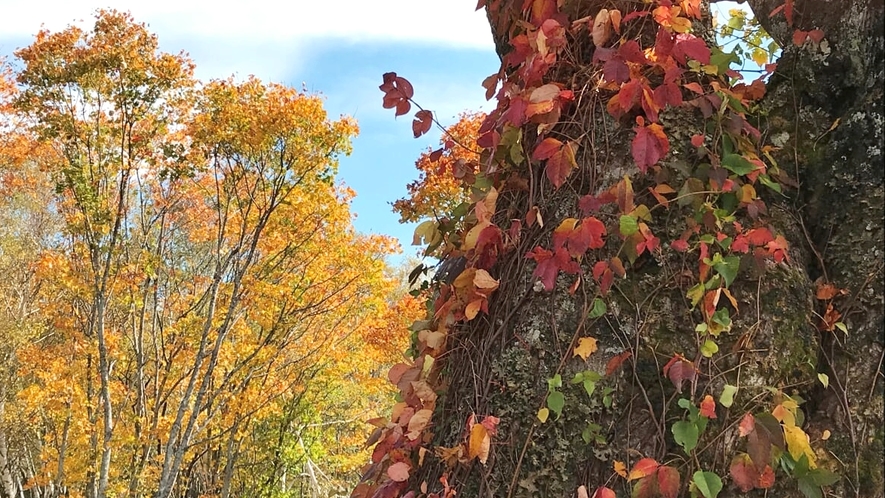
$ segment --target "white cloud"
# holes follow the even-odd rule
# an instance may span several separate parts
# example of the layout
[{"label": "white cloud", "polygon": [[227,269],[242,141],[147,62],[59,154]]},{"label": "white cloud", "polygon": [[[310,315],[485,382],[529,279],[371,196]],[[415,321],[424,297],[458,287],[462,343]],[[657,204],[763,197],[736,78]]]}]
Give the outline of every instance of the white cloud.
[{"label": "white cloud", "polygon": [[244,39],[254,43],[278,43],[321,38],[333,38],[354,41],[384,40],[423,41],[461,47],[491,47],[489,28],[483,12],[474,12],[476,0],[386,0],[378,1],[356,0],[152,0],[46,0],[35,2],[16,0],[0,0],[0,32],[9,37],[34,35],[43,25],[52,30],[59,30],[76,21],[83,20],[88,23],[95,8],[106,7],[131,12],[137,20],[149,23],[153,31],[164,37],[182,37],[222,40]]}]

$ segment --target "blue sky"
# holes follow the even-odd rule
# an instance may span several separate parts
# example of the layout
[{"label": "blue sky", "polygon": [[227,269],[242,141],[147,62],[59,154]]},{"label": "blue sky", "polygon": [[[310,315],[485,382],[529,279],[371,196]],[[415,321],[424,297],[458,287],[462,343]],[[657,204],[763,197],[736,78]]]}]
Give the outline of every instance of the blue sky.
[{"label": "blue sky", "polygon": [[[394,119],[393,111],[381,108],[382,95],[378,88],[383,72],[394,71],[413,82],[417,102],[434,111],[443,125],[453,123],[457,114],[467,110],[490,110],[480,82],[499,67],[484,12],[475,12],[476,0],[336,0],[279,2],[275,0],[46,0],[31,3],[20,0],[0,0],[0,55],[10,55],[16,48],[27,45],[41,26],[57,31],[73,23],[89,27],[94,10],[108,7],[131,12],[137,21],[145,22],[159,38],[162,49],[169,52],[187,51],[195,62],[199,79],[254,76],[323,94],[330,117],[346,114],[357,118],[362,132],[353,142],[353,155],[342,159],[339,178],[358,192],[352,205],[355,226],[360,232],[386,234],[400,239],[405,255],[415,254],[416,248],[410,247],[413,225],[400,225],[389,204],[406,194],[405,185],[417,176],[413,162],[425,148],[436,145],[440,135],[437,129],[419,139],[412,138],[410,115]],[[729,2],[715,5],[720,14],[738,6]]]},{"label": "blue sky", "polygon": [[353,155],[342,159],[338,177],[358,193],[352,205],[355,226],[360,232],[387,234],[400,239],[406,256],[417,250],[410,246],[413,226],[401,225],[388,204],[406,194],[405,185],[417,176],[413,163],[422,151],[438,142],[439,132],[435,130],[416,141],[411,134],[411,117],[394,118],[393,111],[381,108],[382,93],[378,89],[383,72],[394,71],[413,82],[416,101],[435,112],[443,125],[453,123],[457,114],[466,110],[489,110],[480,82],[499,68],[484,12],[474,12],[476,0],[385,0],[381,3],[358,0],[291,1],[284,3],[271,0],[229,1],[187,0],[51,0],[31,3],[18,0],[0,0],[0,55],[7,55],[27,44],[41,27],[59,31],[71,23],[89,27],[95,10],[109,7],[131,12],[137,21],[146,23],[159,38],[162,49],[169,52],[187,51],[195,62],[199,79],[254,76],[323,94],[330,117],[346,114],[357,118],[362,133],[353,141]]}]

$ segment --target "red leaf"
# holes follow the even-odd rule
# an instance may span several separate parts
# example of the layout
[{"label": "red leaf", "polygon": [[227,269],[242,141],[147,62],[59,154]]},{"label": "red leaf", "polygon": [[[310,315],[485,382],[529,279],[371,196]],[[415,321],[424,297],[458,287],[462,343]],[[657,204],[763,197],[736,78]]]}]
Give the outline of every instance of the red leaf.
[{"label": "red leaf", "polygon": [[788,27],[793,25],[793,0],[785,0],[784,8],[784,12]]},{"label": "red leaf", "polygon": [[630,78],[630,71],[623,59],[619,57],[615,57],[606,62],[603,67],[603,75],[605,80],[616,83],[622,83],[627,82]]},{"label": "red leaf", "polygon": [[568,236],[567,242],[570,254],[575,257],[581,255],[589,249],[598,249],[604,247],[604,238],[606,231],[604,224],[595,217],[589,217],[582,220],[580,226],[571,232]]},{"label": "red leaf", "polygon": [[703,146],[704,142],[704,138],[705,138],[703,134],[696,134],[691,137],[691,144],[695,147],[699,147]]},{"label": "red leaf", "polygon": [[640,82],[636,80],[632,80],[622,86],[617,95],[620,108],[624,111],[628,111],[634,107],[638,96],[640,94],[641,88]]},{"label": "red leaf", "polygon": [[673,249],[679,252],[684,252],[688,250],[688,244],[686,240],[681,239],[677,239],[677,240],[672,242],[670,245]]},{"label": "red leaf", "polygon": [[696,60],[702,64],[709,64],[711,53],[705,42],[701,39],[690,34],[683,33],[676,36],[676,43],[673,49],[673,57],[682,64],[686,64],[686,56]]},{"label": "red leaf", "polygon": [[657,34],[654,48],[656,57],[659,63],[671,54],[675,44],[673,34],[667,31],[664,27],[660,27]]},{"label": "red leaf", "polygon": [[773,470],[770,465],[766,465],[762,472],[758,477],[756,484],[756,487],[763,489],[768,489],[774,484],[775,480],[775,475]]},{"label": "red leaf", "polygon": [[417,138],[428,132],[433,124],[433,115],[431,111],[425,110],[420,110],[415,115],[412,126],[414,137]]},{"label": "red leaf", "polygon": [[494,96],[498,81],[498,73],[494,73],[483,80],[482,85],[486,90],[485,96],[486,100],[490,100]]},{"label": "red leaf", "polygon": [[696,370],[692,362],[685,359],[682,355],[676,354],[671,359],[665,366],[663,370],[664,374],[669,378],[676,388],[677,392],[681,392],[682,383],[687,380],[692,380],[696,374]]},{"label": "red leaf", "polygon": [[618,49],[618,53],[625,61],[640,64],[644,64],[648,62],[643,52],[638,43],[634,40],[629,40]]},{"label": "red leaf", "polygon": [[805,41],[808,36],[808,32],[800,30],[795,30],[793,33],[792,40],[794,45],[801,46]]},{"label": "red leaf", "polygon": [[632,11],[623,17],[622,23],[625,23],[637,18],[644,17],[651,13],[648,11]]},{"label": "red leaf", "polygon": [[607,261],[598,261],[594,266],[592,271],[595,280],[599,283],[601,292],[605,296],[613,283],[613,274]]},{"label": "red leaf", "polygon": [[638,480],[634,486],[631,496],[633,498],[654,498],[659,496],[657,489],[657,481],[652,475]]},{"label": "red leaf", "polygon": [[754,489],[759,476],[749,456],[745,453],[741,453],[733,458],[729,470],[729,472],[734,482],[743,493],[747,492]]},{"label": "red leaf", "polygon": [[676,498],[680,485],[680,476],[678,471],[676,468],[668,466],[660,466],[657,471],[657,477],[659,492],[664,498]]},{"label": "red leaf", "polygon": [[653,458],[643,458],[635,464],[629,473],[627,479],[628,481],[642,478],[651,475],[657,470],[660,465]]},{"label": "red leaf", "polygon": [[546,138],[536,146],[532,155],[532,159],[537,161],[549,159],[552,156],[563,146],[562,142],[553,138]]},{"label": "red leaf", "polygon": [[651,166],[655,165],[659,161],[665,156],[669,149],[669,142],[660,125],[653,123],[647,126],[638,126],[634,128],[636,135],[633,140],[631,149],[634,160],[639,168],[644,173]]},{"label": "red leaf", "polygon": [[576,166],[575,152],[578,145],[574,142],[569,142],[562,147],[551,156],[547,161],[545,169],[546,176],[556,188],[560,187]]},{"label": "red leaf", "polygon": [[755,430],[755,419],[751,413],[746,413],[739,424],[739,434],[741,437],[745,437]]},{"label": "red leaf", "polygon": [[591,194],[587,194],[579,199],[579,208],[585,216],[593,212],[597,212],[601,206],[615,201],[616,199],[614,195],[611,192],[607,191],[597,197]]},{"label": "red leaf", "polygon": [[824,37],[824,33],[822,30],[818,29],[813,29],[815,30],[808,31],[807,35],[812,41],[816,43],[820,43],[823,39]]},{"label": "red leaf", "polygon": [[770,231],[764,227],[760,228],[752,229],[747,234],[747,238],[748,242],[754,246],[762,246],[775,239]]},{"label": "red leaf", "polygon": [[607,487],[598,487],[595,491],[591,498],[616,498],[615,492],[611,489]]},{"label": "red leaf", "polygon": [[606,368],[605,375],[608,376],[612,375],[624,362],[632,356],[632,352],[628,350],[621,353],[610,359],[607,363]]},{"label": "red leaf", "polygon": [[700,405],[700,415],[712,419],[717,418],[715,410],[716,403],[711,395],[706,395]]},{"label": "red leaf", "polygon": [[429,156],[429,160],[432,162],[437,162],[441,157],[445,149],[441,148],[431,152]]},{"label": "red leaf", "polygon": [[678,86],[674,83],[664,83],[654,89],[654,96],[655,102],[661,109],[667,105],[675,107],[680,105],[683,101],[681,92]]},{"label": "red leaf", "polygon": [[411,84],[404,78],[397,76],[395,72],[388,72],[383,75],[383,83],[378,88],[385,93],[383,100],[383,108],[396,108],[395,116],[406,114],[410,109],[411,105],[408,100],[412,98],[414,92]]}]

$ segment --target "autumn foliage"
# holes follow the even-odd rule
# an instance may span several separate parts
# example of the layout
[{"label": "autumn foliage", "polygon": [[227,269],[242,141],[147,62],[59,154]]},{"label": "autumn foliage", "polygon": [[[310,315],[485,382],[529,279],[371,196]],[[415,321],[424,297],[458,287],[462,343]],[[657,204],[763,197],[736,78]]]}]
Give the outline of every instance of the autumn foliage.
[{"label": "autumn foliage", "polygon": [[379,367],[393,362],[405,347],[404,321],[418,314],[412,297],[394,297],[398,283],[387,276],[384,258],[398,249],[389,237],[359,235],[352,227],[349,203],[355,193],[335,180],[338,157],[347,153],[358,126],[350,118],[328,119],[321,98],[255,79],[196,82],[187,57],[160,52],[155,37],[124,13],[100,11],[91,30],[41,31],[31,45],[16,52],[23,68],[2,78],[2,138],[0,142],[0,214],[4,226],[0,243],[0,264],[7,278],[0,287],[3,304],[0,424],[4,494],[17,482],[35,496],[242,496],[301,485],[304,469],[327,476],[306,484],[329,491],[344,488],[346,476],[367,458],[360,446],[364,424],[390,393]]}]

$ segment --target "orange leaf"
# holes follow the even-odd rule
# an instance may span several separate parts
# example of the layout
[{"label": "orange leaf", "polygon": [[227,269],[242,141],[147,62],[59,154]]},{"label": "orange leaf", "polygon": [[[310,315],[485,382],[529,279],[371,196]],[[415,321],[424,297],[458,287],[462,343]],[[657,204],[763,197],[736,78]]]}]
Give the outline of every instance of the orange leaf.
[{"label": "orange leaf", "polygon": [[628,481],[642,478],[655,472],[659,466],[658,462],[651,458],[643,458],[634,465],[627,477]]},{"label": "orange leaf", "polygon": [[590,337],[583,337],[578,340],[578,345],[574,349],[574,355],[579,356],[586,361],[589,356],[597,350],[597,339]]},{"label": "orange leaf", "polygon": [[485,464],[488,458],[490,449],[490,437],[485,426],[481,424],[475,424],[471,429],[468,444],[468,459],[477,458],[481,463]]},{"label": "orange leaf", "polygon": [[700,415],[712,419],[717,418],[715,410],[715,401],[711,395],[706,395],[700,405]]}]

